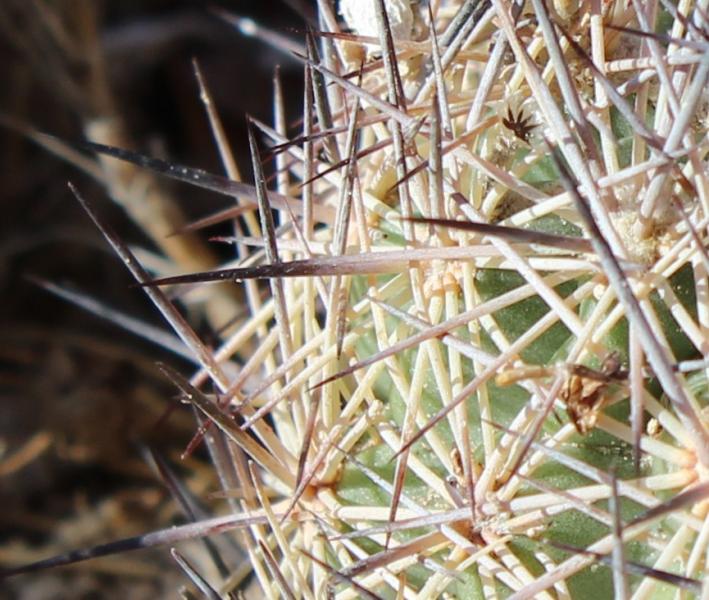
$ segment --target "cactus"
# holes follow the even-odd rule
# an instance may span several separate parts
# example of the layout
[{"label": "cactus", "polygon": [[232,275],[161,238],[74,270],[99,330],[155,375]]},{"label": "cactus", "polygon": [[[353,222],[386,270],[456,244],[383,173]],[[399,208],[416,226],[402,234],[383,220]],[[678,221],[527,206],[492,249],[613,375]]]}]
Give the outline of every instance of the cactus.
[{"label": "cactus", "polygon": [[[87,142],[83,147],[237,198],[240,205],[220,216],[235,219],[239,265],[152,280],[90,206],[88,210],[202,367],[189,381],[168,366],[163,368],[200,419],[195,443],[207,440],[221,485],[240,490],[224,507],[225,516],[155,534],[149,543],[167,543],[235,528],[266,597],[653,598],[699,596],[706,575],[709,534],[708,309],[706,232],[709,207],[708,130],[709,27],[706,2],[654,3],[476,0],[422,3],[406,0],[341,0],[338,14],[328,2],[318,2],[321,33],[309,34],[304,48],[305,92],[301,132],[288,136],[282,103],[299,100],[277,87],[275,126],[249,121],[254,186],[202,171]],[[227,280],[245,287],[249,317],[236,323],[214,353],[204,346],[163,292],[163,286],[192,283],[214,290],[210,282]],[[194,568],[176,553],[185,571],[209,593],[228,593],[235,584]],[[267,158],[275,167],[275,185],[269,187],[262,169]]]}]

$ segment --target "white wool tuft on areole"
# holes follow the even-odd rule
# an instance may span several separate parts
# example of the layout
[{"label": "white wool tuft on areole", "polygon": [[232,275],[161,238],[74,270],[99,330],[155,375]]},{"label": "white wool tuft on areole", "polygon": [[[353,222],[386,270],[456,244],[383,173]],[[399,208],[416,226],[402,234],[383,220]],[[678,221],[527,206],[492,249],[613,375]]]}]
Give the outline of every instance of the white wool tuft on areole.
[{"label": "white wool tuft on areole", "polygon": [[[376,12],[376,0],[340,0],[340,12],[348,26],[357,34],[363,36],[378,37],[378,30]],[[409,0],[384,0],[386,10],[394,39],[409,39],[413,28],[414,17]]]}]

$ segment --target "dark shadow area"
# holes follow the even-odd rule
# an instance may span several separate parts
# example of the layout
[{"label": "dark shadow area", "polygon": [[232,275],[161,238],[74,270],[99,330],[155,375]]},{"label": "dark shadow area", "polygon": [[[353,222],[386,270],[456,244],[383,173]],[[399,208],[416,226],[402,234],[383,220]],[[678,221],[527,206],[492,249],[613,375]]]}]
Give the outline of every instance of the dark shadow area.
[{"label": "dark shadow area", "polygon": [[[0,290],[0,503],[0,563],[6,567],[39,559],[51,554],[159,528],[181,520],[172,499],[141,457],[139,444],[149,444],[192,477],[214,477],[203,451],[181,466],[179,456],[195,428],[191,415],[181,408],[162,420],[175,392],[154,365],[160,359],[188,372],[192,368],[184,361],[46,292],[26,279],[33,275],[81,291],[150,324],[168,329],[142,291],[131,287],[132,279],[67,189],[69,179],[86,195],[127,242],[154,251],[157,247],[107,194],[104,185],[30,139],[34,131],[50,133],[66,140],[84,139],[90,128],[103,121],[118,122],[126,145],[132,149],[223,174],[190,63],[198,59],[245,179],[251,180],[244,119],[247,113],[271,124],[273,68],[280,63],[290,120],[297,120],[302,104],[302,67],[294,59],[243,35],[200,2],[161,0],[85,0],[74,2],[8,0],[0,3],[0,132]],[[6,589],[12,598],[171,598],[186,581],[164,550],[89,563],[80,569],[54,571],[13,580]],[[304,28],[295,2],[233,2],[213,4],[255,20],[301,44]],[[227,199],[183,185],[160,181],[161,188],[190,219],[229,205]],[[195,322],[201,333],[209,338],[210,324]]]}]

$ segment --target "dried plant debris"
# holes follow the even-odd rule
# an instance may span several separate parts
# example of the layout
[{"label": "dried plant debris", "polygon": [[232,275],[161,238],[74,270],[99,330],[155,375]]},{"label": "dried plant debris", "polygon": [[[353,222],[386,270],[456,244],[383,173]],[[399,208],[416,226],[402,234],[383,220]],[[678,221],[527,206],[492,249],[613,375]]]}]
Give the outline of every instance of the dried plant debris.
[{"label": "dried plant debris", "polygon": [[601,369],[597,370],[578,364],[567,365],[563,364],[556,367],[530,366],[516,368],[504,371],[495,378],[498,386],[507,386],[526,378],[537,377],[546,377],[562,373],[565,380],[559,397],[565,404],[569,418],[579,433],[583,435],[589,432],[594,427],[600,412],[607,400],[606,392],[609,384],[627,380],[628,374],[626,370],[622,369],[618,352],[613,352],[603,359]]},{"label": "dried plant debris", "polygon": [[523,142],[528,143],[530,134],[534,130],[535,126],[532,122],[531,124],[532,116],[530,115],[525,117],[522,109],[519,109],[518,113],[515,115],[512,108],[508,106],[507,116],[502,119],[503,125],[508,129],[513,132],[515,136]]},{"label": "dried plant debris", "polygon": [[[703,591],[709,535],[709,459],[707,249],[709,190],[707,8],[701,1],[672,4],[476,1],[411,2],[366,0],[318,4],[318,28],[295,54],[305,70],[305,95],[275,85],[274,126],[249,119],[250,177],[241,182],[211,99],[205,101],[227,176],[85,141],[74,146],[237,199],[239,204],[189,225],[175,223],[176,236],[221,220],[234,219],[234,260],[198,271],[149,274],[96,207],[74,192],[198,366],[188,375],[163,366],[180,399],[198,418],[192,448],[205,441],[215,466],[209,505],[216,515],[186,513],[192,522],[9,570],[7,575],[221,533],[249,557],[238,569],[210,544],[193,546],[195,559],[172,550],[185,575],[210,598],[239,591],[247,574],[268,598],[661,598]],[[216,280],[244,288],[245,312],[213,347],[200,338],[172,296],[182,283],[208,296]],[[163,467],[162,474],[183,505],[191,495]],[[303,102],[300,122],[285,123],[283,104]],[[262,27],[249,30],[290,54],[292,48]],[[136,322],[102,310],[113,322],[136,329]],[[176,339],[144,333],[172,348]],[[69,293],[41,283],[64,298]]]}]

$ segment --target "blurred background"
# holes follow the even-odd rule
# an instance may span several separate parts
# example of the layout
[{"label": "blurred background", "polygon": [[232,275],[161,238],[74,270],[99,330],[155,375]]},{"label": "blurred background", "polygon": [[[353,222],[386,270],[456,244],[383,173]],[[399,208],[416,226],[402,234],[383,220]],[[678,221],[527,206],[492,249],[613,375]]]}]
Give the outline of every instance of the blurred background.
[{"label": "blurred background", "polygon": [[[272,73],[279,64],[291,123],[302,108],[302,66],[257,39],[246,37],[214,12],[219,8],[249,18],[302,45],[306,20],[315,13],[309,0],[269,1],[194,2],[170,0],[1,0],[0,11],[0,267],[0,565],[12,566],[69,550],[182,522],[168,491],[142,457],[147,446],[157,451],[194,490],[205,494],[216,489],[208,462],[201,453],[183,462],[179,457],[195,426],[186,410],[164,415],[174,390],[157,371],[155,362],[163,359],[187,374],[188,363],[51,294],[37,284],[38,279],[78,291],[154,325],[167,328],[141,291],[130,287],[132,280],[66,187],[70,179],[128,243],[145,249],[147,258],[172,253],[176,269],[189,270],[215,259],[201,248],[194,255],[188,246],[162,246],[165,230],[153,221],[138,227],[141,207],[130,204],[132,185],[147,185],[136,171],[101,162],[91,155],[71,155],[36,135],[44,131],[65,140],[95,139],[215,172],[224,173],[200,99],[191,60],[197,58],[245,179],[251,181],[243,116],[247,113],[272,123]],[[0,589],[0,598],[138,598],[173,597],[186,580],[164,549],[85,563],[80,566],[16,578]],[[228,199],[181,184],[147,178],[153,200],[165,211],[177,210],[186,221],[230,205]],[[214,339],[215,322],[195,317],[195,326],[206,340]]]}]

